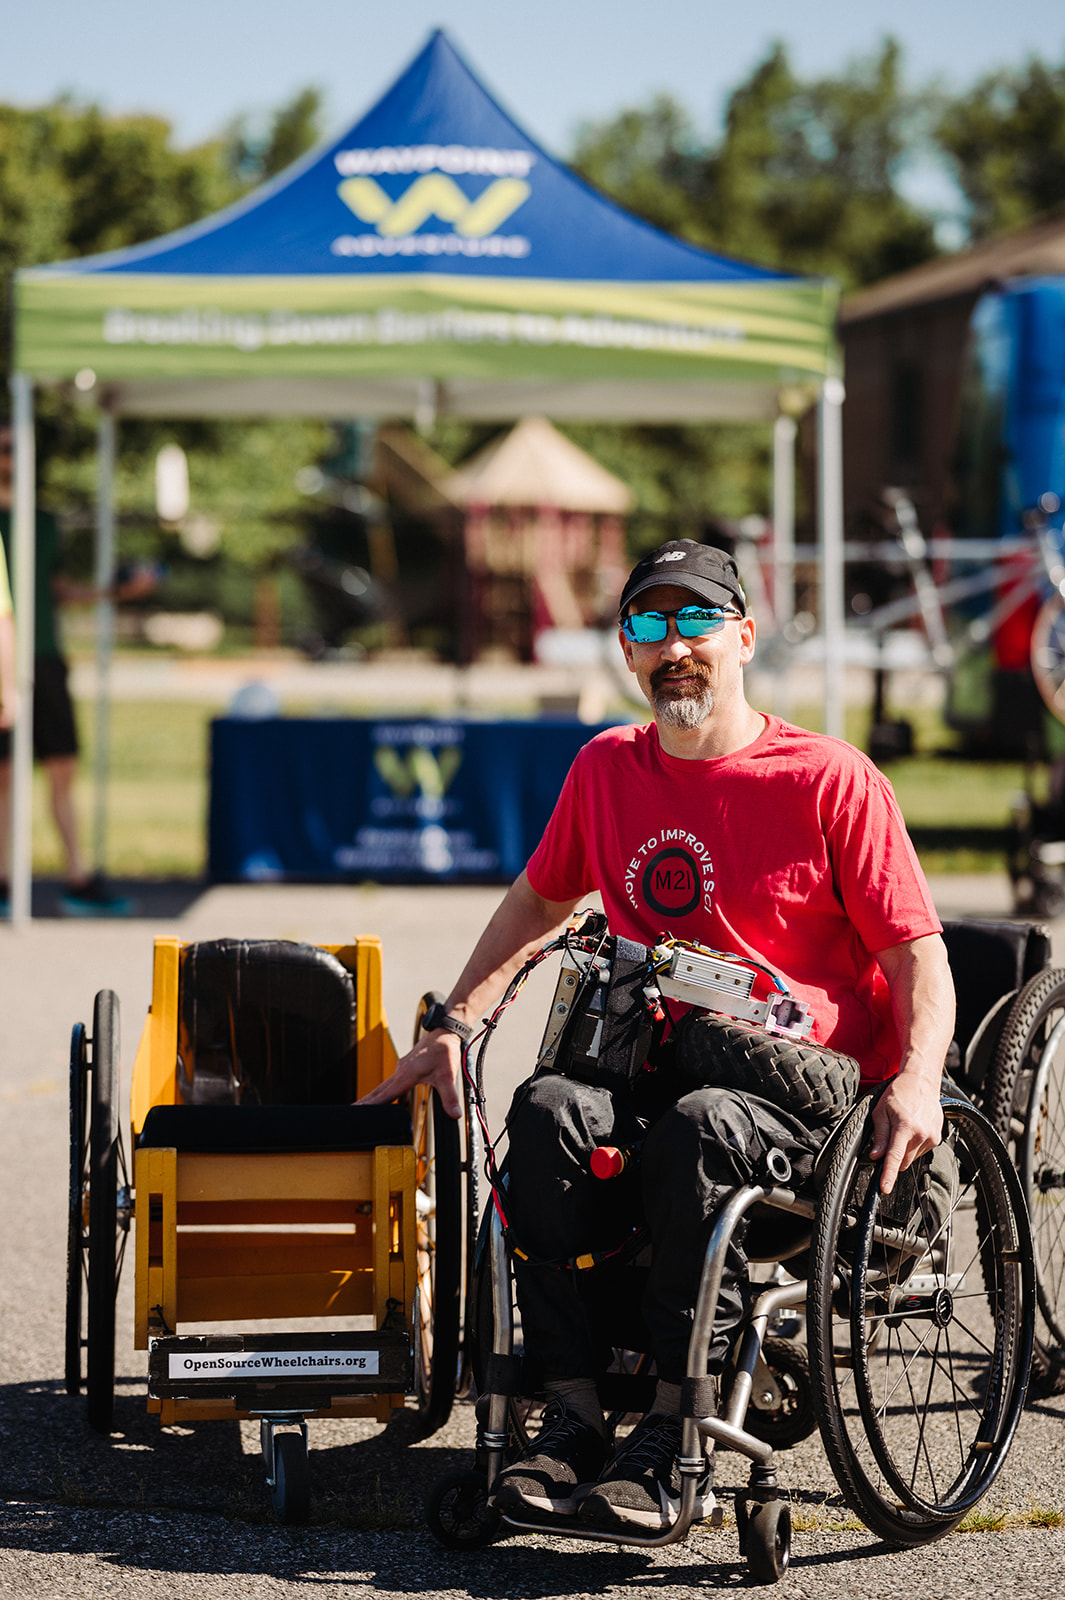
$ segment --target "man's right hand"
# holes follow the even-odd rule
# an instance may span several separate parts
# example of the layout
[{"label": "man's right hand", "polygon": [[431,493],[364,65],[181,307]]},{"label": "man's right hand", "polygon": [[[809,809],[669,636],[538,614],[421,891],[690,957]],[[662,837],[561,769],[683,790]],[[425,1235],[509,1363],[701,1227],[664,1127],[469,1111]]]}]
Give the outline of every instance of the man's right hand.
[{"label": "man's right hand", "polygon": [[406,1094],[418,1083],[429,1083],[436,1089],[444,1109],[452,1118],[459,1119],[462,1114],[462,1101],[459,1089],[459,1075],[461,1067],[461,1046],[457,1035],[445,1029],[437,1029],[420,1038],[410,1051],[399,1060],[393,1074],[355,1103],[362,1105],[377,1105],[390,1103]]}]

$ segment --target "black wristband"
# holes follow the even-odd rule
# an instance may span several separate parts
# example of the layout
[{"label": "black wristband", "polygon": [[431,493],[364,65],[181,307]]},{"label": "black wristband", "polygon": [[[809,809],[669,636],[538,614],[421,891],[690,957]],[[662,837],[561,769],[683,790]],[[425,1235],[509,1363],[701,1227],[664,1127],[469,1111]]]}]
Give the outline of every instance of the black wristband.
[{"label": "black wristband", "polygon": [[427,1009],[422,1019],[422,1030],[426,1032],[442,1029],[454,1033],[464,1042],[468,1042],[473,1036],[473,1028],[447,1013],[442,1003],[437,1000]]}]

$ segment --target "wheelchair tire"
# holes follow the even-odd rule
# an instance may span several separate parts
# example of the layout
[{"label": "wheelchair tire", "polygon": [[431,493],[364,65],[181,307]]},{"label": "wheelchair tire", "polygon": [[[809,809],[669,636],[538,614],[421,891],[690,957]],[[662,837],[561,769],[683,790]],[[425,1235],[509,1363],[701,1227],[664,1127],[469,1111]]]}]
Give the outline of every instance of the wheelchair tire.
[{"label": "wheelchair tire", "polygon": [[781,1404],[773,1410],[761,1410],[753,1404],[748,1405],[744,1426],[747,1431],[777,1450],[791,1448],[810,1436],[818,1428],[811,1397],[809,1365],[803,1348],[790,1340],[769,1338],[762,1342],[762,1358],[770,1369],[782,1396]]},{"label": "wheelchair tire", "polygon": [[455,1550],[470,1550],[483,1547],[492,1542],[499,1532],[502,1520],[498,1511],[488,1503],[488,1489],[484,1474],[470,1469],[458,1469],[443,1475],[432,1487],[426,1499],[426,1520],[431,1533],[445,1547]]},{"label": "wheelchair tire", "polygon": [[[986,1101],[988,1112],[1003,1140],[1013,1148],[1031,1218],[1039,1306],[1053,1342],[1065,1347],[1065,969],[1047,968],[1033,977],[1020,991],[1010,1009],[989,1071]],[[1052,1353],[1045,1346],[1037,1349],[1036,1364],[1040,1372],[1051,1369]]]},{"label": "wheelchair tire", "polygon": [[88,1071],[86,1031],[84,1024],[78,1022],[72,1030],[69,1073],[69,1123],[66,1286],[65,1311],[64,1372],[66,1393],[79,1395],[83,1389],[82,1362],[83,1336],[82,1327],[85,1284],[87,1235],[84,1204],[88,1191],[88,1112],[87,1095]]},{"label": "wheelchair tire", "polygon": [[780,1498],[767,1501],[748,1501],[743,1547],[752,1580],[759,1584],[776,1583],[783,1577],[789,1565],[791,1549],[791,1515],[789,1503]]},{"label": "wheelchair tire", "polygon": [[[459,1123],[445,1112],[437,1093],[427,1085],[417,1085],[412,1094],[412,1125],[416,1161],[418,1274],[413,1320],[415,1379],[420,1435],[425,1437],[440,1429],[450,1414],[459,1378],[463,1243],[462,1166]],[[427,996],[422,1002],[415,1030],[415,1041],[419,1035],[421,1017],[434,996]]]},{"label": "wheelchair tire", "polygon": [[310,1516],[310,1481],[308,1447],[302,1433],[277,1433],[274,1438],[274,1483],[270,1490],[271,1505],[275,1515],[282,1524],[293,1526],[305,1524]]},{"label": "wheelchair tire", "polygon": [[856,1100],[860,1071],[858,1061],[820,1046],[802,1043],[704,1013],[691,1012],[677,1029],[676,1066],[681,1075],[698,1083],[736,1089],[756,1095],[797,1116],[820,1121],[836,1121]]},{"label": "wheelchair tire", "polygon": [[119,1024],[118,999],[112,990],[98,992],[94,1005],[90,1083],[88,1279],[87,1308],[87,1409],[89,1425],[96,1431],[109,1434],[113,1420],[115,1320],[118,1269],[117,1202],[119,1155],[117,1108],[119,1089]]},{"label": "wheelchair tire", "polygon": [[815,1222],[808,1304],[808,1323],[813,1402],[827,1456],[845,1500],[870,1529],[889,1542],[908,1547],[932,1541],[950,1532],[989,1489],[1005,1460],[1023,1408],[1034,1333],[1035,1302],[1029,1226],[1018,1176],[989,1120],[969,1103],[944,1099],[944,1142],[937,1150],[919,1159],[887,1198],[878,1193],[879,1170],[862,1157],[868,1136],[866,1101],[857,1106],[834,1141]]}]

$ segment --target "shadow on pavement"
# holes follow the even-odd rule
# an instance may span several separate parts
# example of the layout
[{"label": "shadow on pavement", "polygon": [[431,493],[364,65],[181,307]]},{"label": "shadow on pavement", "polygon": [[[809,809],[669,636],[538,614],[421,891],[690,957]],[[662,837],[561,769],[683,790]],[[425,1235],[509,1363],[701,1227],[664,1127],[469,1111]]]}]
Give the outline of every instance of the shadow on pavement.
[{"label": "shadow on pavement", "polygon": [[[139,919],[170,920],[184,915],[211,886],[207,881],[180,879],[167,880],[108,878],[108,887],[116,895],[130,901],[129,909],[121,920]],[[64,887],[62,880],[39,879],[34,881],[32,895],[32,914],[35,919],[98,920],[90,917],[68,918],[61,904]],[[106,920],[116,920],[111,915]]]}]

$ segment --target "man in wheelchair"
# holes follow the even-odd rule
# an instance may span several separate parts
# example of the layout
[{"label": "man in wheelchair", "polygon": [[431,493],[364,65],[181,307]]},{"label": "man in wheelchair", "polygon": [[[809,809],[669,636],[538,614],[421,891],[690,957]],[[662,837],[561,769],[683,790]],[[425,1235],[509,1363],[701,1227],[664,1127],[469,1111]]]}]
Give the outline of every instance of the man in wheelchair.
[{"label": "man in wheelchair", "polygon": [[[887,780],[854,748],[755,711],[745,698],[743,669],[754,653],[755,627],[731,556],[683,538],[667,542],[639,561],[620,600],[621,648],[653,710],[653,722],[600,733],[577,756],[540,845],[490,921],[445,1005],[371,1102],[390,1100],[420,1080],[433,1082],[450,1114],[459,1116],[459,1039],[482,1017],[531,953],[564,926],[588,891],[600,891],[611,933],[653,948],[664,932],[758,964],[779,977],[813,1017],[812,1044],[823,1055],[837,1051],[862,1087],[883,1087],[874,1109],[872,1158],[883,1158],[882,1191],[941,1138],[940,1082],[954,1018],[954,994],[938,918]],[[574,1517],[606,1530],[655,1532],[676,1518],[682,1382],[706,1242],[715,1218],[736,1186],[756,1177],[774,1146],[807,1178],[842,1106],[798,1104],[761,1081],[724,1087],[705,1066],[697,1015],[670,1006],[647,1062],[629,1059],[629,1071],[541,1072],[518,1090],[508,1121],[510,1234],[527,1359],[548,1398],[539,1434],[493,1485],[493,1503],[516,1516]],[[615,1452],[608,1440],[596,1385],[606,1359],[591,1316],[597,1273],[636,1254],[645,1229],[652,1245],[642,1312],[658,1377],[653,1407]],[[740,1228],[729,1251],[707,1368],[722,1374],[748,1302],[748,1271]],[[627,1170],[607,1184],[592,1175],[591,1152],[606,1144],[632,1150]],[[699,1483],[697,1516],[713,1508],[711,1458]]]}]

